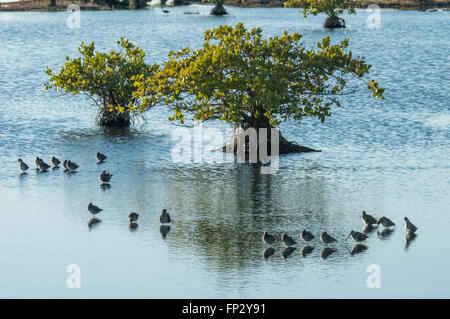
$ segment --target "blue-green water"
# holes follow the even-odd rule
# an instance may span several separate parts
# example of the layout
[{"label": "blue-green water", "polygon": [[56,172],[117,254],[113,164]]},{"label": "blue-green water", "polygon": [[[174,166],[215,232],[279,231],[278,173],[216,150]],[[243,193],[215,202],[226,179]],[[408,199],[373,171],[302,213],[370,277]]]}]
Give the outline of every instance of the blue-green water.
[{"label": "blue-green water", "polygon": [[[330,31],[322,29],[323,16],[303,18],[295,9],[255,9],[229,8],[231,15],[221,18],[209,16],[207,6],[173,7],[167,15],[157,9],[141,11],[81,12],[81,29],[70,30],[66,25],[67,13],[0,13],[0,297],[262,297],[266,298],[347,297],[449,297],[450,277],[448,267],[450,189],[449,185],[450,123],[449,95],[450,79],[449,40],[450,21],[448,12],[381,11],[381,28],[369,29],[365,23],[369,13],[359,9],[356,16],[346,16],[347,29]],[[374,100],[365,89],[342,98],[343,104],[325,124],[307,118],[299,125],[284,124],[281,128],[287,138],[303,145],[323,149],[321,153],[282,156],[277,174],[263,175],[251,165],[211,163],[173,163],[170,152],[178,141],[171,136],[176,127],[167,122],[169,112],[162,107],[153,108],[142,121],[126,132],[103,131],[94,124],[96,110],[87,98],[63,96],[44,90],[45,67],[60,68],[66,55],[74,56],[81,41],[94,41],[98,49],[110,50],[121,36],[128,37],[146,51],[148,62],[163,62],[169,50],[186,46],[200,47],[204,30],[222,24],[235,24],[240,21],[249,27],[261,26],[267,36],[279,34],[284,30],[302,33],[307,48],[327,34],[335,41],[350,37],[350,48],[373,65],[371,76],[387,88],[384,101]],[[303,259],[297,249],[288,259],[281,258],[282,244],[275,244],[276,254],[266,261],[260,255],[265,246],[260,239],[264,230],[280,236],[284,231],[297,238],[303,227],[317,235],[325,230],[339,239],[336,252],[324,260],[319,255],[323,245],[314,240],[314,253]],[[382,240],[374,230],[366,242],[368,250],[350,256],[351,242],[343,242],[351,229],[361,231],[360,211],[364,209],[375,216],[389,216],[397,225],[394,232]],[[53,154],[61,159],[70,158],[80,165],[79,173],[68,175],[61,170],[38,175],[34,170],[19,177],[16,160],[21,156],[31,167],[36,154],[48,161]],[[66,287],[67,265],[78,264],[81,269],[81,289],[70,289]],[[164,240],[160,234],[158,216],[162,208],[168,208],[173,218],[172,229]],[[419,228],[417,237],[406,249],[403,216],[408,216]],[[90,230],[86,224],[90,217],[86,208],[90,200],[105,210],[98,216],[103,220]],[[380,265],[381,288],[367,288],[367,269],[370,264]],[[113,171],[112,188],[103,190],[98,187],[97,176],[102,169]],[[127,216],[132,210],[140,213],[139,226],[134,232],[128,228]],[[108,161],[100,167],[95,164],[96,150],[109,155]],[[228,128],[223,122],[207,123],[206,128]],[[184,11],[200,12],[188,16]]]}]

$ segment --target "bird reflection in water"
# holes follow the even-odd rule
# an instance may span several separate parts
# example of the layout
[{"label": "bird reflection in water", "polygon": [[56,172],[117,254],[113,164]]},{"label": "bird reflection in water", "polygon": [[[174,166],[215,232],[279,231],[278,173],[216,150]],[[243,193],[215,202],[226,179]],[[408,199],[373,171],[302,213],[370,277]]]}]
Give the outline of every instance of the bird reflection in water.
[{"label": "bird reflection in water", "polygon": [[306,257],[307,255],[311,254],[314,249],[315,248],[309,245],[305,245],[307,246],[302,247],[300,251],[300,253],[302,257]]},{"label": "bird reflection in water", "polygon": [[170,226],[166,225],[161,225],[159,229],[159,230],[161,234],[163,239],[165,239],[170,230]]},{"label": "bird reflection in water", "polygon": [[290,247],[287,247],[283,250],[282,255],[285,258],[289,257],[297,248],[295,247],[288,246]]},{"label": "bird reflection in water", "polygon": [[417,236],[414,232],[408,232],[405,236],[405,249],[408,249],[411,242],[413,242]]},{"label": "bird reflection in water", "polygon": [[132,222],[134,223],[129,223],[129,224],[128,226],[130,231],[136,231],[138,227],[138,223]]},{"label": "bird reflection in water", "polygon": [[371,225],[367,225],[362,229],[362,233],[366,235],[374,231],[375,229],[376,228]]},{"label": "bird reflection in water", "polygon": [[394,231],[393,229],[385,228],[381,231],[376,232],[381,239],[386,239],[392,235]]},{"label": "bird reflection in water", "polygon": [[263,249],[262,256],[265,258],[263,259],[267,259],[274,254],[275,250],[274,248],[270,247]]},{"label": "bird reflection in water", "polygon": [[94,217],[90,219],[89,218],[88,225],[89,229],[93,229],[96,225],[102,221],[103,220]]},{"label": "bird reflection in water", "polygon": [[350,252],[351,255],[353,255],[364,251],[367,250],[368,247],[365,245],[359,243],[352,247],[352,248]]},{"label": "bird reflection in water", "polygon": [[327,258],[336,251],[336,249],[327,247],[326,247],[320,252],[320,256],[322,259],[326,259]]}]

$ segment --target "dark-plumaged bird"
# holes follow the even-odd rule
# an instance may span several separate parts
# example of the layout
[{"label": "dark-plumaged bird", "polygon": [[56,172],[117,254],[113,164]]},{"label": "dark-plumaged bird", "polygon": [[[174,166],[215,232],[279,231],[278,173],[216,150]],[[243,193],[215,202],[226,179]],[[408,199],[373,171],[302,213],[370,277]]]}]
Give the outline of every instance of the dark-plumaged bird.
[{"label": "dark-plumaged bird", "polygon": [[107,156],[99,152],[96,153],[97,164],[103,163],[107,158]]},{"label": "dark-plumaged bird", "polygon": [[70,160],[64,160],[62,165],[63,167],[63,169],[64,167],[66,171],[69,171],[69,167],[68,169],[67,164],[69,161]]},{"label": "dark-plumaged bird", "polygon": [[389,218],[382,216],[384,217],[382,217],[377,220],[377,224],[381,224],[383,227],[388,228],[392,226],[395,226],[395,222],[394,224]]},{"label": "dark-plumaged bird", "polygon": [[130,222],[131,223],[136,223],[138,219],[139,215],[138,213],[133,212],[129,214],[128,219]]},{"label": "dark-plumaged bird", "polygon": [[312,233],[304,229],[301,233],[300,236],[300,237],[303,241],[308,242],[314,239],[315,237]]},{"label": "dark-plumaged bird", "polygon": [[262,237],[262,239],[265,243],[269,245],[273,244],[276,240],[275,236],[271,235],[266,232],[265,231]]},{"label": "dark-plumaged bird", "polygon": [[29,166],[25,163],[24,163],[22,159],[19,158],[18,161],[19,165],[19,169],[23,172],[24,172],[29,169]]},{"label": "dark-plumaged bird", "polygon": [[68,161],[66,165],[66,168],[71,172],[72,172],[76,171],[79,167],[78,165],[73,162],[69,160]]},{"label": "dark-plumaged bird", "polygon": [[166,224],[171,222],[171,219],[169,213],[168,214],[167,209],[163,209],[162,213],[160,214],[159,219],[162,224]]},{"label": "dark-plumaged bird", "polygon": [[98,178],[100,182],[100,185],[109,184],[110,181],[112,176],[114,175],[109,172],[103,171],[99,176]]},{"label": "dark-plumaged bird", "polygon": [[413,224],[411,222],[408,218],[409,217],[404,217],[404,219],[406,223],[404,227],[404,228],[406,232],[410,232],[412,233],[416,232],[418,228]]},{"label": "dark-plumaged bird", "polygon": [[346,240],[350,237],[357,242],[361,242],[367,239],[368,237],[368,236],[362,233],[358,232],[352,230]]},{"label": "dark-plumaged bird", "polygon": [[42,161],[37,155],[34,162],[37,170],[38,168],[39,170],[39,165],[40,161]]},{"label": "dark-plumaged bird", "polygon": [[88,206],[88,211],[93,215],[95,215],[101,212],[102,211],[104,210],[96,206],[91,203],[89,203]]},{"label": "dark-plumaged bird", "polygon": [[337,242],[337,240],[331,236],[326,233],[328,232],[322,232],[320,236],[320,239],[322,243],[329,244],[336,242]]},{"label": "dark-plumaged bird", "polygon": [[366,225],[372,225],[377,224],[377,220],[371,215],[365,213],[367,212],[363,211],[362,210],[361,218]]},{"label": "dark-plumaged bird", "polygon": [[59,167],[59,166],[61,163],[61,161],[54,156],[51,158],[51,162],[53,166],[53,168],[55,168]]},{"label": "dark-plumaged bird", "polygon": [[51,166],[45,162],[41,159],[39,159],[38,162],[38,170],[41,172],[46,172]]},{"label": "dark-plumaged bird", "polygon": [[293,246],[297,244],[297,243],[293,238],[286,234],[283,234],[281,239],[285,245],[289,247],[289,246]]}]

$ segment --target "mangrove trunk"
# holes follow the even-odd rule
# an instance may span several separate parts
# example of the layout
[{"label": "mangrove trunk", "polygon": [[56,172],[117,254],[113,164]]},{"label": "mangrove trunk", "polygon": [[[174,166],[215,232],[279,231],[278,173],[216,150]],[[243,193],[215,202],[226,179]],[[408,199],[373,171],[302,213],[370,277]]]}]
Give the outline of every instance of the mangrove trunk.
[{"label": "mangrove trunk", "polygon": [[131,122],[131,117],[128,108],[121,112],[115,109],[111,110],[107,107],[103,107],[99,112],[97,117],[97,121],[98,125],[106,127],[126,127],[130,126]]},{"label": "mangrove trunk", "polygon": [[228,14],[228,13],[225,9],[223,5],[223,3],[219,2],[220,3],[216,3],[216,4],[213,9],[212,8],[211,15],[213,15],[220,16]]}]

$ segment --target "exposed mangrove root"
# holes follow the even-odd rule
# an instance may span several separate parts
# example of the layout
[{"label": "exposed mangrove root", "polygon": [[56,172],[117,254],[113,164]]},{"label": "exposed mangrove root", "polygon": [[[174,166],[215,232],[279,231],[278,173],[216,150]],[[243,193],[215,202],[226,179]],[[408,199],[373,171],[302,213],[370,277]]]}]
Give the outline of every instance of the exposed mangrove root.
[{"label": "exposed mangrove root", "polygon": [[336,16],[328,16],[324,23],[324,27],[327,28],[331,29],[338,28],[345,28],[345,20]]},{"label": "exposed mangrove root", "polygon": [[108,127],[129,127],[131,123],[131,118],[128,108],[123,112],[116,110],[111,111],[108,107],[103,107],[99,112],[97,116],[97,124],[101,126]]},{"label": "exposed mangrove root", "polygon": [[215,5],[210,14],[213,15],[220,16],[228,14],[228,13],[225,9],[222,2],[221,4],[220,2]]}]

